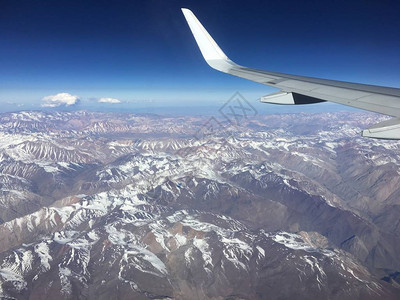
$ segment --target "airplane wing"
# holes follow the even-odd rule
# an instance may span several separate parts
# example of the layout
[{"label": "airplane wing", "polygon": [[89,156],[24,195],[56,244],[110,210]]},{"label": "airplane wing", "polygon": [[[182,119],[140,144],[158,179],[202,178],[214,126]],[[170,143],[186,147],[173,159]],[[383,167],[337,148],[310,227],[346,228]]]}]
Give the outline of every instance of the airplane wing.
[{"label": "airplane wing", "polygon": [[329,101],[395,117],[395,118],[380,123],[362,132],[363,136],[376,138],[389,139],[400,139],[400,89],[396,88],[362,84],[316,78],[259,70],[246,67],[237,64],[229,59],[202,25],[193,13],[189,9],[181,8],[196,41],[205,60],[211,67],[222,72],[226,73],[280,89],[280,91],[260,98],[261,102],[280,104],[302,104],[315,103]]}]

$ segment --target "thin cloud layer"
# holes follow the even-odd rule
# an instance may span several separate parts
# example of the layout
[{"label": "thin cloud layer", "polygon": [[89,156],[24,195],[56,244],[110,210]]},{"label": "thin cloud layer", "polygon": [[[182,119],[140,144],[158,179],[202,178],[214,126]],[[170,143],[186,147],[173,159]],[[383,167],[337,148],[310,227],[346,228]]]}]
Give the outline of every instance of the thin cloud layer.
[{"label": "thin cloud layer", "polygon": [[75,95],[72,95],[68,93],[59,93],[55,95],[50,95],[42,98],[42,107],[52,107],[67,106],[71,106],[77,104],[79,101],[79,97]]},{"label": "thin cloud layer", "polygon": [[113,98],[102,98],[98,99],[98,102],[101,103],[113,103],[111,104],[121,103],[121,101],[117,99]]}]

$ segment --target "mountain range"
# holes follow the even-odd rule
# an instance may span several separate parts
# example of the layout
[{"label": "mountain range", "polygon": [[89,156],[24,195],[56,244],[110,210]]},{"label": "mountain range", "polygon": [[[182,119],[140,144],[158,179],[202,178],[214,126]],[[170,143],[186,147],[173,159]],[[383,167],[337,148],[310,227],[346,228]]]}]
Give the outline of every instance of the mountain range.
[{"label": "mountain range", "polygon": [[6,299],[306,299],[400,299],[400,144],[395,141],[372,140],[360,137],[360,130],[385,118],[374,114],[349,112],[264,115],[243,118],[235,124],[225,119],[191,116],[178,117],[143,114],[90,112],[86,111],[60,112],[27,111],[0,114],[0,276],[0,296]]}]

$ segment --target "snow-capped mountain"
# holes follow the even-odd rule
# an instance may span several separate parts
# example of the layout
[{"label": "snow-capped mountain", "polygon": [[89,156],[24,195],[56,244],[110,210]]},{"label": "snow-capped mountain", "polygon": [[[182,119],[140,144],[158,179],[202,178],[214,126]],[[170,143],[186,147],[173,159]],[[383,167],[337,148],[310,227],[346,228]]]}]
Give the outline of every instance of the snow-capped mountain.
[{"label": "snow-capped mountain", "polygon": [[288,115],[267,115],[245,120],[239,125],[231,126],[222,120],[220,128],[199,136],[199,131],[207,129],[207,118],[82,112],[20,112],[0,115],[0,290],[0,297],[21,299],[292,299],[398,299],[400,295],[400,222],[400,146],[397,142],[370,140],[359,137],[358,132],[381,117],[365,113],[339,113]]}]

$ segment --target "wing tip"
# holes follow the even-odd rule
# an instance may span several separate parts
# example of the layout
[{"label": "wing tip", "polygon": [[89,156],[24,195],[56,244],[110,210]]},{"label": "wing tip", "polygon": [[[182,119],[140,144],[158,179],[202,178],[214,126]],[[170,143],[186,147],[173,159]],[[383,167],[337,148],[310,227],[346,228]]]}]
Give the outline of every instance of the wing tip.
[{"label": "wing tip", "polygon": [[197,44],[201,52],[203,57],[207,63],[209,65],[213,68],[226,73],[229,73],[229,70],[236,64],[231,61],[225,54],[201,23],[197,18],[192,11],[186,8],[181,8],[182,11]]},{"label": "wing tip", "polygon": [[190,9],[186,8],[181,8],[182,13],[183,13],[185,18],[187,19],[189,18],[193,18],[194,14],[193,13]]},{"label": "wing tip", "polygon": [[202,53],[204,58],[206,61],[213,60],[228,60],[228,58],[211,36],[204,27],[191,10],[185,8],[181,8],[182,11],[187,22],[198,45]]}]

